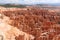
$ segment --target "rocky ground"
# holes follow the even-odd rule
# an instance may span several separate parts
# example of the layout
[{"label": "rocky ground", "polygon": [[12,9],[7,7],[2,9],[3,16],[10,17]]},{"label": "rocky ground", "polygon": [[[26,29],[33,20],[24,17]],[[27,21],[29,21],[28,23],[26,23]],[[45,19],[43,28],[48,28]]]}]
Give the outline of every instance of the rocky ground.
[{"label": "rocky ground", "polygon": [[[7,25],[9,25],[12,26],[14,28],[14,33],[12,33],[13,35],[13,37],[16,31],[17,34],[16,35],[19,35],[14,37],[14,40],[60,40],[60,13],[55,11],[55,10],[47,10],[47,9],[41,9],[41,8],[25,8],[23,10],[19,8],[17,9],[16,7],[15,9],[12,8],[13,9],[5,8],[5,10],[4,9],[3,10],[0,9],[0,14],[4,15],[9,18],[8,23],[7,22],[5,23],[5,21],[2,24],[6,25],[7,28],[7,30],[9,26],[7,26]],[[15,30],[15,28],[18,29],[19,31]],[[9,40],[13,40],[13,38]],[[8,35],[11,36],[11,35]],[[7,25],[6,24],[7,23]],[[21,32],[21,31],[23,31]],[[3,11],[4,10],[4,11]],[[7,10],[7,11],[6,11]],[[0,24],[1,25],[1,24]],[[2,27],[2,26],[1,27]],[[8,30],[9,31],[9,30]],[[11,31],[12,32],[12,31]]]}]

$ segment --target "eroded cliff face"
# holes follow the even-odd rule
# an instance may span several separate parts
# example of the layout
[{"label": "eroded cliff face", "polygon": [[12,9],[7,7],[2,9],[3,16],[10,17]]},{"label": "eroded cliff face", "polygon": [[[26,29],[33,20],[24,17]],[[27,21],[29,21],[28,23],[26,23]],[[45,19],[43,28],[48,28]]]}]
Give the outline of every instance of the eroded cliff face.
[{"label": "eroded cliff face", "polygon": [[[2,37],[1,40],[16,40],[15,37],[16,37],[20,36],[18,35],[23,36],[24,40],[29,40],[29,36],[30,37],[35,37],[24,32],[19,30],[19,29],[15,27],[10,25],[11,21],[12,22],[9,17],[5,16],[4,14],[0,14],[0,37]],[[25,36],[25,37],[24,38],[24,36]],[[3,38],[4,39],[2,39],[2,38]],[[33,39],[34,39],[35,38],[33,38]]]},{"label": "eroded cliff face", "polygon": [[0,14],[0,34],[3,38],[3,40],[15,40],[15,37],[19,35],[18,31],[19,33],[19,30],[18,29],[10,25],[9,26],[9,22],[11,22],[9,18],[9,17],[6,16],[2,14]]}]

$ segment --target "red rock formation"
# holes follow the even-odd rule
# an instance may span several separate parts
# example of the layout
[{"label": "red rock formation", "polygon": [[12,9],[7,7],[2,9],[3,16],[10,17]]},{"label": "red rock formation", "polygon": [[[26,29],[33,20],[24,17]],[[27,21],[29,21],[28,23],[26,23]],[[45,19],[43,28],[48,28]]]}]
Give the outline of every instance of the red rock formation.
[{"label": "red rock formation", "polygon": [[[30,36],[30,34],[33,35],[35,37],[34,40],[60,40],[59,38],[60,38],[60,36],[57,38],[58,35],[60,34],[60,31],[59,30],[60,30],[60,15],[58,15],[58,13],[53,10],[53,11],[50,11],[50,10],[45,10],[45,9],[37,9],[37,8],[32,8],[30,10],[28,9],[27,10],[14,10],[14,11],[12,11],[10,10],[10,11],[4,11],[1,13],[8,17],[12,20],[10,24],[11,26],[17,27],[20,30],[28,34],[29,35],[25,36],[25,38],[23,39],[24,35],[23,36],[18,36],[18,37],[16,37],[16,40],[32,40],[33,38],[32,39],[29,39],[30,37],[27,36]],[[27,37],[27,38],[26,37]]]}]

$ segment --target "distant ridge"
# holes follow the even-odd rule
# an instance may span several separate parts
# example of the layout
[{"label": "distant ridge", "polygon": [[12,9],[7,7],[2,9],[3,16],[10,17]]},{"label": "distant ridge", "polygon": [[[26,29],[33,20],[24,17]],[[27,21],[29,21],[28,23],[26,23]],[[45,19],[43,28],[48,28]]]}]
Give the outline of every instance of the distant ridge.
[{"label": "distant ridge", "polygon": [[13,7],[22,8],[26,7],[26,5],[18,4],[0,4],[0,6],[7,7]]},{"label": "distant ridge", "polygon": [[35,5],[40,6],[60,6],[60,3],[51,3],[49,4],[43,3],[39,4],[35,4]]}]

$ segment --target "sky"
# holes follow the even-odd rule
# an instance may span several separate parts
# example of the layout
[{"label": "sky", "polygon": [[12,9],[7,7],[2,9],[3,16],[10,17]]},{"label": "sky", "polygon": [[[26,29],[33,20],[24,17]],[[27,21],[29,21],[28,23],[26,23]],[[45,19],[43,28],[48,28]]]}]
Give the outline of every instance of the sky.
[{"label": "sky", "polygon": [[0,0],[0,3],[4,3],[2,4],[7,3],[11,3],[22,4],[35,4],[44,3],[48,3],[46,4],[51,3],[60,3],[60,0]]}]

